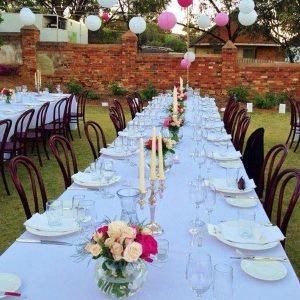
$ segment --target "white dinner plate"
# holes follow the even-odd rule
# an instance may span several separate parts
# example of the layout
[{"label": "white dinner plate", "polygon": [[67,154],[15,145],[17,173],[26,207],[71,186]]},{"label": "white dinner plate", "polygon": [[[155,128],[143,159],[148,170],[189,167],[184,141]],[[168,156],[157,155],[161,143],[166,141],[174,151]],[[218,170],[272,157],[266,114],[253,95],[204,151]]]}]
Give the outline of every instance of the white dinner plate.
[{"label": "white dinner plate", "polygon": [[219,161],[218,163],[221,167],[229,169],[237,169],[242,167],[243,165],[241,161],[239,160],[235,160],[231,161]]},{"label": "white dinner plate", "polygon": [[248,197],[250,196],[244,196],[240,195],[242,196],[236,196],[231,197],[229,196],[226,197],[225,195],[225,200],[229,205],[242,208],[246,208],[255,207],[257,204],[257,199],[253,197],[253,198]]},{"label": "white dinner plate", "polygon": [[278,261],[248,260],[245,259],[241,261],[241,268],[244,272],[253,277],[257,279],[268,281],[274,281],[282,279],[287,275],[287,270],[283,263],[282,263]]},{"label": "white dinner plate", "polygon": [[238,151],[226,152],[225,151],[221,153],[217,152],[213,152],[212,157],[210,157],[218,161],[235,161],[240,159],[241,155],[242,154]]},{"label": "white dinner plate", "polygon": [[[214,230],[215,226],[208,226],[208,230],[209,234],[216,237],[217,239],[225,244],[235,248],[246,250],[254,250],[252,251],[259,250],[265,250],[273,248],[279,244],[280,243],[279,241],[267,243],[265,244],[242,243],[238,243],[226,240],[223,236],[220,230]],[[227,223],[231,225],[235,223],[237,227],[237,221],[229,221],[222,224]],[[264,225],[259,225],[262,226]]]},{"label": "white dinner plate", "polygon": [[233,194],[240,195],[248,193],[253,191],[255,187],[255,184],[253,180],[250,180],[246,182],[246,186],[245,189],[241,190],[238,187],[236,183],[236,186],[227,186],[226,183],[226,179],[221,178],[219,179],[214,179],[213,178],[212,183],[216,191],[226,194]]},{"label": "white dinner plate", "polygon": [[118,159],[122,159],[128,157],[132,155],[132,153],[128,152],[123,152],[118,149],[114,148],[110,147],[112,148],[102,148],[100,151],[100,153],[106,156],[107,156]]},{"label": "white dinner plate", "polygon": [[68,231],[59,231],[61,232],[51,231],[40,230],[27,226],[26,225],[26,230],[30,233],[38,236],[51,237],[55,237],[68,235],[74,233],[78,231],[79,229],[78,227],[72,230]]},{"label": "white dinner plate", "polygon": [[[15,292],[20,288],[21,284],[21,280],[17,275],[9,273],[0,273],[0,292]],[[0,298],[3,298],[7,296],[1,296],[0,294]]]},{"label": "white dinner plate", "polygon": [[231,140],[231,136],[229,135],[225,135],[219,136],[212,134],[213,135],[208,135],[207,140],[213,142],[224,142],[229,141]]},{"label": "white dinner plate", "polygon": [[98,189],[99,187],[103,187],[106,186],[111,185],[117,182],[121,179],[121,176],[114,176],[108,183],[104,182],[96,181],[82,181],[75,177],[72,177],[73,180],[75,184],[76,184],[83,187]]}]

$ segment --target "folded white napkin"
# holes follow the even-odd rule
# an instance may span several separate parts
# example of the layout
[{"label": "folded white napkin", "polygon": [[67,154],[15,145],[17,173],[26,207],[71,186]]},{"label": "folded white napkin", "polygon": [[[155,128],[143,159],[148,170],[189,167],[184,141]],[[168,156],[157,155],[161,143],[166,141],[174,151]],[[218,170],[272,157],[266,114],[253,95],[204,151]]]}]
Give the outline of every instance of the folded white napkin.
[{"label": "folded white napkin", "polygon": [[98,185],[100,185],[102,181],[99,177],[97,178],[94,174],[90,173],[79,172],[71,176],[74,181],[78,181],[84,183],[92,183]]},{"label": "folded white napkin", "polygon": [[75,231],[79,228],[77,224],[73,219],[69,218],[63,218],[62,220],[62,224],[58,226],[52,227],[48,226],[48,221],[46,213],[42,214],[36,213],[28,220],[24,223],[25,227],[29,227],[37,230],[53,232],[64,232]]},{"label": "folded white napkin", "polygon": [[224,134],[220,136],[215,134],[209,134],[207,138],[207,140],[212,141],[230,141],[231,139],[231,135],[227,134]]},{"label": "folded white napkin", "polygon": [[247,193],[253,190],[256,186],[252,178],[249,180],[245,179],[245,186],[246,186],[244,190],[240,190],[237,185],[232,187],[227,185],[226,178],[219,178],[217,179],[212,179],[211,182],[206,181],[208,182],[206,184],[210,185],[211,183],[215,188],[216,190],[227,193]]},{"label": "folded white napkin", "polygon": [[230,222],[225,222],[220,224],[219,227],[222,233],[224,239],[238,243],[257,244],[263,244],[280,241],[285,239],[285,238],[280,229],[276,226],[265,226],[258,224],[253,224],[253,236],[249,238],[244,238],[240,236],[239,227],[239,222],[245,222],[246,226],[251,226],[251,222],[246,220],[240,220],[242,221]]},{"label": "folded white napkin", "polygon": [[222,152],[213,152],[212,158],[216,160],[225,160],[223,161],[230,160],[236,160],[240,158],[241,157],[241,153],[238,151],[231,151],[229,152],[226,151]]},{"label": "folded white napkin", "polygon": [[125,153],[127,152],[122,151],[122,149],[118,148],[119,149],[113,148],[109,147],[111,148],[102,148],[100,151],[100,153],[111,157],[119,158],[123,158],[132,155],[129,153]]}]

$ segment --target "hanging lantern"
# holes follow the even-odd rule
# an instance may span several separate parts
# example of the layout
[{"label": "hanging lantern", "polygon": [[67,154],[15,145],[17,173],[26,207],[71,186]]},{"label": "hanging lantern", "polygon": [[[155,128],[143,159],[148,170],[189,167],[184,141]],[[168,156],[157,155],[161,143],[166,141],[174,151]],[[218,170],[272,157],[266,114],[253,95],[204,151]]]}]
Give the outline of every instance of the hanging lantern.
[{"label": "hanging lantern", "polygon": [[248,14],[243,14],[245,13],[240,12],[238,16],[238,19],[241,24],[245,26],[250,26],[254,24],[256,22],[257,18],[257,12],[254,10]]},{"label": "hanging lantern", "polygon": [[118,0],[97,0],[98,4],[102,7],[106,8],[110,8],[118,3]]},{"label": "hanging lantern", "polygon": [[190,63],[187,59],[183,58],[180,63],[181,67],[184,69],[188,69],[190,67]]},{"label": "hanging lantern", "polygon": [[239,8],[240,12],[245,13],[243,14],[247,14],[251,13],[254,9],[255,5],[254,1],[250,0],[241,0],[240,5],[239,3]]},{"label": "hanging lantern", "polygon": [[138,17],[133,17],[129,22],[129,28],[132,32],[136,34],[140,34],[144,32],[146,29],[146,23],[143,17],[137,16]]},{"label": "hanging lantern", "polygon": [[219,13],[218,13],[215,18],[215,22],[218,26],[222,27],[228,24],[229,20],[229,18],[227,14],[223,12]]},{"label": "hanging lantern", "polygon": [[199,15],[198,18],[198,26],[203,29],[205,29],[209,27],[210,27],[211,23],[211,21],[209,17],[210,16],[204,15]]},{"label": "hanging lantern", "polygon": [[177,0],[179,5],[184,8],[186,8],[192,4],[193,2],[193,0]]},{"label": "hanging lantern", "polygon": [[194,62],[196,57],[195,53],[191,51],[189,51],[184,54],[184,59],[185,59],[190,63]]},{"label": "hanging lantern", "polygon": [[87,17],[85,21],[85,24],[89,30],[94,31],[96,31],[100,29],[102,21],[101,23],[101,21],[99,17],[94,15],[91,15]]},{"label": "hanging lantern", "polygon": [[35,15],[29,8],[25,7],[20,10],[20,20],[23,25],[25,25],[29,26],[34,24],[36,19],[36,17]]},{"label": "hanging lantern", "polygon": [[177,21],[176,16],[171,12],[170,12],[165,11],[161,13],[158,18],[158,24],[161,29],[166,30],[170,30],[176,25]]},{"label": "hanging lantern", "polygon": [[108,12],[104,12],[101,16],[101,18],[103,22],[107,22],[109,20],[109,16]]}]

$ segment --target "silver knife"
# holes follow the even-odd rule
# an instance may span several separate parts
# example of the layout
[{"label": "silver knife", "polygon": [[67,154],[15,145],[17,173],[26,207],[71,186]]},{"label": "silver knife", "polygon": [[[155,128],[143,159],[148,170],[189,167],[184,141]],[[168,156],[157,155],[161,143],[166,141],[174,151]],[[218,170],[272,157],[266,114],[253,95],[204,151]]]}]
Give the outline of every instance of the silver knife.
[{"label": "silver knife", "polygon": [[19,239],[21,238],[17,239],[16,238],[16,242],[25,243],[32,243],[47,244],[58,245],[73,246],[73,244],[71,243],[60,241],[44,240],[25,239]]},{"label": "silver knife", "polygon": [[242,259],[249,260],[266,261],[286,261],[288,260],[287,257],[283,257],[269,256],[242,256],[240,257],[229,257],[232,259],[239,259],[244,260]]}]

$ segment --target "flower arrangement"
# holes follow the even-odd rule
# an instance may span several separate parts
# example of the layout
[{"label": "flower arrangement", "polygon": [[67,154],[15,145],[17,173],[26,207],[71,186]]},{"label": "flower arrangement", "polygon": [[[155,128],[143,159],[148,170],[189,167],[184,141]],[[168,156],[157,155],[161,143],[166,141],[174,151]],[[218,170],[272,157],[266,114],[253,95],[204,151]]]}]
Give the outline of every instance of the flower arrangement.
[{"label": "flower arrangement", "polygon": [[[175,153],[174,149],[173,149],[176,144],[176,141],[172,139],[166,138],[162,138],[162,151],[164,156],[169,152],[173,154]],[[145,143],[145,147],[147,150],[151,150],[152,148],[152,139],[148,139]],[[156,152],[158,152],[158,138],[156,141]]]},{"label": "flower arrangement", "polygon": [[153,262],[151,255],[157,255],[157,242],[153,237],[149,229],[140,225],[129,224],[123,221],[114,221],[97,229],[89,243],[85,244],[84,249],[85,253],[92,255],[92,258],[98,260],[98,264],[96,274],[98,286],[104,293],[115,298],[122,298],[130,296],[140,290],[143,284],[146,273],[146,269],[144,261]]},{"label": "flower arrangement", "polygon": [[[178,103],[177,110],[178,114],[180,115],[184,114],[184,113],[186,109],[184,103]],[[170,105],[168,111],[171,113],[173,113],[173,105]]]},{"label": "flower arrangement", "polygon": [[1,93],[5,98],[6,96],[6,103],[10,103],[11,98],[14,92],[12,89],[3,88],[1,92]]},{"label": "flower arrangement", "polygon": [[176,142],[180,141],[178,135],[180,127],[183,126],[184,122],[184,121],[182,118],[178,117],[175,115],[171,115],[166,118],[163,123],[163,126],[168,128],[172,136],[172,140],[173,140]]}]

